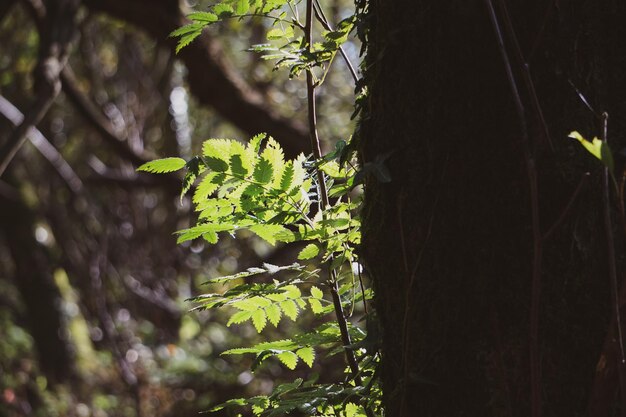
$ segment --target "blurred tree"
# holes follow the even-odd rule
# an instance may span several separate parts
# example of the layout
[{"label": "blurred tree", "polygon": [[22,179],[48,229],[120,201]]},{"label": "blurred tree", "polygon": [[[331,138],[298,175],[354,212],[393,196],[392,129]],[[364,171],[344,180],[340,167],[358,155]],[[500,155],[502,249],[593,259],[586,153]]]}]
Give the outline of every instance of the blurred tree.
[{"label": "blurred tree", "polygon": [[[179,301],[198,292],[203,277],[225,274],[268,260],[277,263],[289,248],[274,251],[252,238],[248,245],[236,245],[228,239],[207,251],[200,242],[178,248],[172,233],[188,224],[189,201],[179,199],[180,177],[139,175],[134,168],[160,155],[190,155],[201,137],[267,132],[279,140],[290,157],[307,150],[308,142],[298,91],[304,87],[294,80],[290,85],[292,98],[276,90],[282,81],[270,81],[271,67],[257,60],[239,60],[233,65],[227,49],[248,47],[234,36],[217,39],[218,30],[208,31],[176,58],[169,32],[185,23],[186,5],[176,0],[144,1],[9,0],[0,2],[0,167],[0,318],[0,415],[84,415],[84,406],[94,415],[194,415],[212,402],[267,389],[271,377],[259,377],[253,382],[236,364],[216,357],[247,329],[228,331],[207,314],[198,316],[202,327],[182,315],[188,307]],[[341,122],[331,129],[334,136],[350,133],[351,97],[344,101],[331,99],[327,117]],[[352,93],[352,87],[339,80],[338,91]],[[268,372],[279,377],[281,368],[269,368]]]},{"label": "blurred tree", "polygon": [[[596,136],[601,133],[600,112],[610,113],[609,140],[614,152],[625,146],[624,56],[625,32],[626,5],[620,2],[484,1],[433,2],[408,0],[390,2],[370,1],[368,69],[369,102],[362,128],[361,154],[365,163],[382,164],[390,171],[391,182],[367,181],[362,255],[375,283],[378,313],[384,330],[382,375],[387,416],[546,416],[624,415],[624,395],[615,398],[621,384],[619,346],[612,314],[608,268],[606,230],[603,225],[600,168],[567,134],[577,128]],[[581,89],[595,110],[591,112],[571,85]]]}]

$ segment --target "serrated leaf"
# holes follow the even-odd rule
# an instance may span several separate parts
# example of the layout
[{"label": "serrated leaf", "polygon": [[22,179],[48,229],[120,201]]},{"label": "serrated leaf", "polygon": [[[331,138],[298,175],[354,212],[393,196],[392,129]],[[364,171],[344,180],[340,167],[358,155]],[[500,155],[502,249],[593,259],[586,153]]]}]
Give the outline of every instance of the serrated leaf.
[{"label": "serrated leaf", "polygon": [[237,15],[243,15],[247,13],[249,9],[249,5],[248,0],[236,0],[235,9]]},{"label": "serrated leaf", "polygon": [[202,24],[196,23],[190,23],[188,24],[183,26],[173,31],[169,34],[169,37],[180,37],[194,33],[202,30],[203,26]]},{"label": "serrated leaf", "polygon": [[243,406],[247,404],[247,400],[243,398],[238,398],[234,399],[231,399],[223,403],[217,405],[208,410],[208,412],[213,412],[221,410],[227,407],[234,406]]},{"label": "serrated leaf", "polygon": [[269,321],[276,327],[277,327],[281,319],[282,315],[282,311],[278,305],[274,304],[270,304],[269,306],[265,308],[265,312]]},{"label": "serrated leaf", "polygon": [[212,283],[221,283],[229,281],[243,278],[264,273],[267,272],[263,269],[254,267],[250,267],[245,271],[237,273],[232,275],[224,276],[208,280],[205,284]]},{"label": "serrated leaf", "polygon": [[188,229],[184,229],[175,233],[179,235],[176,243],[181,243],[187,241],[192,240],[201,236],[207,233],[215,233],[225,231],[232,231],[235,229],[235,225],[231,224],[215,224],[212,223],[208,224],[201,224]]},{"label": "serrated leaf", "polygon": [[258,415],[262,414],[262,412],[269,408],[270,404],[269,398],[266,396],[255,396],[257,397],[252,397],[249,402],[252,404],[252,410],[255,416]]},{"label": "serrated leaf", "polygon": [[281,177],[279,185],[279,189],[285,192],[289,190],[292,186],[295,171],[294,168],[293,161],[288,161],[285,166],[281,174]]},{"label": "serrated leaf", "polygon": [[194,192],[193,199],[193,203],[197,205],[208,198],[212,194],[217,190],[223,181],[225,177],[224,175],[217,172],[211,172],[204,176],[196,188]]},{"label": "serrated leaf", "polygon": [[325,310],[319,299],[315,298],[309,298],[308,301],[311,308],[311,311],[315,314],[321,314],[325,312]]},{"label": "serrated leaf", "polygon": [[[239,311],[231,316],[228,322],[227,321],[227,326],[229,326],[233,324],[239,324],[249,320],[252,316],[254,312],[250,311]],[[223,353],[226,354],[226,352]]]},{"label": "serrated leaf", "polygon": [[285,366],[291,370],[293,370],[296,368],[298,360],[298,355],[297,355],[293,352],[289,351],[285,351],[275,356],[285,365]]},{"label": "serrated leaf", "polygon": [[313,364],[315,357],[315,352],[313,348],[313,347],[308,346],[310,347],[304,347],[296,351],[296,355],[311,368]]},{"label": "serrated leaf", "polygon": [[282,234],[286,229],[282,225],[276,224],[255,224],[257,225],[250,226],[249,229],[251,231],[261,238],[266,241],[271,245],[275,245],[277,240],[277,235]]},{"label": "serrated leaf", "polygon": [[195,12],[188,15],[187,14],[187,18],[193,21],[201,23],[208,24],[213,23],[218,21],[218,17],[215,13],[207,12]]},{"label": "serrated leaf", "polygon": [[310,290],[311,296],[316,299],[322,299],[323,297],[323,291],[317,287],[316,286],[312,286]]},{"label": "serrated leaf", "polygon": [[306,260],[311,259],[315,257],[319,254],[319,248],[317,244],[311,243],[307,245],[299,252],[297,259],[302,260]]},{"label": "serrated leaf", "polygon": [[300,289],[295,285],[287,285],[281,288],[288,296],[288,298],[293,299],[297,299],[301,298],[302,295]]},{"label": "serrated leaf", "polygon": [[269,136],[265,133],[259,133],[250,139],[248,143],[248,150],[254,154],[258,154],[260,150],[262,142]]},{"label": "serrated leaf", "polygon": [[137,171],[143,171],[153,173],[164,173],[173,172],[177,171],[181,169],[186,165],[186,161],[184,159],[176,157],[169,157],[166,158],[155,160],[144,164],[137,168]]},{"label": "serrated leaf", "polygon": [[273,168],[270,162],[266,158],[261,158],[256,165],[253,175],[254,180],[261,184],[266,184],[270,182],[272,178],[273,174]]},{"label": "serrated leaf", "polygon": [[233,175],[241,177],[245,177],[248,173],[248,170],[244,167],[242,159],[242,156],[238,154],[233,154],[230,159],[231,171]]},{"label": "serrated leaf", "polygon": [[227,162],[226,161],[219,158],[217,157],[207,156],[203,158],[203,160],[206,166],[210,169],[217,172],[225,172],[228,170],[229,166]]},{"label": "serrated leaf", "polygon": [[223,3],[219,3],[213,7],[213,11],[220,19],[223,18],[232,16],[234,14],[234,10],[231,5]]},{"label": "serrated leaf", "polygon": [[201,161],[199,157],[194,157],[186,163],[185,167],[187,171],[184,178],[180,196],[181,198],[181,202],[184,196],[189,190],[193,184],[199,174],[205,169],[203,165],[200,164]]},{"label": "serrated leaf", "polygon": [[259,334],[265,327],[267,323],[267,317],[265,312],[263,309],[259,309],[255,311],[254,311],[251,316],[253,325]]},{"label": "serrated leaf", "polygon": [[292,300],[285,300],[279,304],[281,308],[285,315],[291,319],[293,321],[295,321],[299,313],[299,310],[296,303]]},{"label": "serrated leaf", "polygon": [[279,40],[283,39],[288,40],[294,37],[294,31],[292,26],[287,26],[283,28],[274,28],[269,30],[266,35],[268,40]]}]

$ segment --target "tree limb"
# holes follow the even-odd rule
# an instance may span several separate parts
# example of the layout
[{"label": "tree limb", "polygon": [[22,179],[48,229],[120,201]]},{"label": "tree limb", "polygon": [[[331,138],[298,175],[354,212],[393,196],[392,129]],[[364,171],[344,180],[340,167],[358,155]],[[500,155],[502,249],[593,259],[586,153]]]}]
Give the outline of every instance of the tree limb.
[{"label": "tree limb", "polygon": [[[35,128],[31,128],[29,132],[25,135],[35,147],[53,167],[65,182],[70,190],[75,193],[81,192],[83,185],[81,180],[73,169],[58,151],[39,130]],[[24,121],[24,115],[10,102],[0,94],[0,114],[15,126],[19,126]]]},{"label": "tree limb", "polygon": [[43,19],[39,34],[40,38],[39,58],[34,71],[34,90],[37,98],[18,127],[14,129],[0,147],[0,176],[1,176],[24,142],[31,127],[36,126],[43,118],[61,90],[60,74],[67,60],[70,46],[75,34],[74,20],[79,4],[78,0],[58,0],[49,2],[47,12]]},{"label": "tree limb", "polygon": [[[205,32],[200,37],[182,50],[179,56],[188,69],[188,81],[191,92],[201,104],[210,105],[225,118],[250,135],[265,131],[280,142],[288,157],[293,157],[302,152],[307,153],[308,134],[306,128],[300,123],[280,116],[267,106],[267,101],[262,94],[248,85],[228,63],[223,55],[219,44]],[[177,0],[111,0],[107,1],[93,0],[85,0],[85,5],[92,10],[102,12],[135,25],[144,30],[157,40],[167,39],[169,33],[188,22]],[[174,48],[174,40],[169,40],[170,46]]]}]

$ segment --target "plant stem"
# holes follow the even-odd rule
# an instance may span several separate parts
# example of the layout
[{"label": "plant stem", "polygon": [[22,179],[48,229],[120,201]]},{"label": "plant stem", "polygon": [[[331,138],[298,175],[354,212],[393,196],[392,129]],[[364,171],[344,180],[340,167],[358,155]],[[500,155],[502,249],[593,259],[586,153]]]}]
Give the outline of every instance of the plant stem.
[{"label": "plant stem", "polygon": [[[620,368],[626,364],[625,350],[624,349],[620,308],[618,283],[617,279],[616,260],[612,222],[610,209],[609,186],[609,171],[607,166],[604,166],[602,180],[603,205],[605,230],[607,243],[607,252],[609,267],[609,276],[611,284],[612,295],[614,299],[614,313],[616,318],[616,322],[620,354]],[[605,111],[602,115],[603,125],[602,140],[607,143],[608,115]],[[622,385],[623,390],[623,386],[626,381],[619,381]]]},{"label": "plant stem", "polygon": [[[330,272],[331,284],[331,293],[338,324],[339,326],[346,359],[349,365],[356,384],[361,385],[358,364],[353,351],[349,348],[351,342],[347,324],[338,290],[337,272],[332,268]],[[321,158],[321,149],[319,137],[317,131],[315,88],[312,72],[309,68],[306,73],[308,110],[308,124],[312,150],[314,158],[318,160]],[[306,47],[310,52],[312,43],[313,0],[307,0],[306,5],[306,17],[304,34]],[[317,167],[317,173],[320,198],[320,210],[324,211],[329,205],[329,199],[322,171]]]},{"label": "plant stem", "polygon": [[541,289],[541,272],[543,245],[539,215],[539,203],[536,165],[531,150],[526,113],[515,79],[498,20],[491,0],[485,0],[491,22],[493,26],[505,67],[506,73],[514,101],[520,125],[530,191],[533,252],[531,285],[529,345],[530,367],[531,411],[531,417],[541,417],[542,411],[541,386],[541,370],[539,354],[539,324]]}]

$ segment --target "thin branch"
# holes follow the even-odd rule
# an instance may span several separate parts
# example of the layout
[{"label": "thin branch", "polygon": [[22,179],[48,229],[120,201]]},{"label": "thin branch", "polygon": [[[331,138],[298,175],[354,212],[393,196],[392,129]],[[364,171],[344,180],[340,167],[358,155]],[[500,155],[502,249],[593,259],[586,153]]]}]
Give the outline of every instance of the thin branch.
[{"label": "thin branch", "polygon": [[[607,245],[607,252],[609,267],[609,274],[612,290],[612,295],[614,299],[614,312],[616,319],[618,338],[620,353],[621,366],[626,365],[626,359],[623,340],[623,335],[620,311],[619,290],[617,276],[617,265],[613,232],[613,225],[610,208],[609,185],[609,171],[606,165],[603,170],[602,181],[602,191],[604,215],[604,222]],[[602,115],[603,123],[602,141],[607,143],[608,123],[608,113],[604,112]],[[626,381],[620,380],[623,389]]]},{"label": "thin branch", "polygon": [[[34,76],[34,88],[36,96],[36,100],[24,117],[20,124],[9,136],[0,147],[0,177],[26,140],[26,136],[31,128],[37,125],[44,117],[61,90],[60,74],[67,60],[72,41],[76,33],[74,21],[79,4],[78,0],[61,0],[50,4],[46,14],[42,19],[34,19],[41,22],[38,26],[40,42],[37,64],[33,72]],[[32,9],[37,13],[37,7]]]},{"label": "thin branch", "polygon": [[[314,0],[314,5],[317,6],[313,9],[318,20],[326,30],[331,31],[333,30],[318,0]],[[339,46],[339,51],[351,74],[354,82],[357,83],[359,78],[354,68],[354,67],[346,53],[343,46]]]},{"label": "thin branch", "polygon": [[[75,193],[80,193],[83,188],[83,184],[80,178],[69,164],[58,151],[39,130],[35,128],[31,128],[26,135],[32,144],[53,167],[65,182],[70,190]],[[8,120],[15,126],[19,125],[23,122],[24,116],[15,106],[0,94],[0,114]]]},{"label": "thin branch", "polygon": [[550,149],[554,152],[554,149],[542,108],[539,102],[535,87],[530,71],[530,67],[528,61],[525,59],[518,41],[516,33],[511,20],[505,0],[499,0],[502,11],[505,27],[513,45],[513,50],[521,68],[522,78],[523,81],[531,100],[531,105],[534,112],[537,116],[540,125],[543,131],[544,136]]},{"label": "thin branch", "polygon": [[602,115],[598,114],[595,110],[591,105],[584,95],[576,86],[572,81],[571,79],[567,79],[569,83],[575,91],[577,95],[579,98],[587,108],[597,119],[602,120],[603,120]]},{"label": "thin branch", "polygon": [[541,287],[542,241],[539,213],[539,208],[536,165],[530,150],[530,140],[528,134],[528,124],[524,107],[517,86],[498,20],[493,7],[491,0],[485,0],[491,22],[493,26],[498,43],[499,49],[503,59],[506,73],[514,100],[520,125],[527,169],[527,176],[529,181],[533,246],[530,318],[529,343],[531,399],[531,417],[541,417],[542,412],[541,385],[541,371],[539,353],[539,315],[540,309]]},{"label": "thin branch", "polygon": [[[307,145],[308,136],[304,125],[296,119],[281,116],[274,107],[269,106],[264,94],[245,81],[226,59],[218,42],[205,32],[178,54],[177,58],[183,61],[188,70],[187,81],[190,91],[202,105],[210,105],[225,118],[249,134],[256,134],[260,132],[266,132],[280,142],[287,157],[295,157],[299,154],[309,152]],[[170,32],[189,22],[184,16],[186,11],[181,3],[169,0],[84,0],[83,4],[92,11],[106,12],[112,16],[135,25],[139,28],[145,30],[155,39],[167,39]],[[176,41],[169,38],[168,43],[172,49]]]},{"label": "thin branch", "polygon": [[134,164],[140,165],[156,158],[158,157],[145,152],[140,154],[131,148],[125,138],[119,137],[112,126],[109,120],[105,117],[97,106],[78,88],[76,79],[69,65],[60,73],[63,91],[78,111],[97,131],[109,146],[110,146],[120,155]]},{"label": "thin branch", "polygon": [[0,147],[0,177],[2,175],[19,150],[25,142],[30,131],[35,126],[42,120],[51,106],[58,94],[60,88],[55,86],[53,81],[50,89],[47,93],[39,95],[38,99],[26,114],[22,121],[10,134]]},{"label": "thin branch", "polygon": [[[337,271],[331,268],[330,273],[331,282],[330,290],[344,348],[345,357],[351,370],[353,379],[357,385],[361,385],[361,380],[359,374],[359,368],[353,351],[349,346],[352,344],[345,316],[339,294]],[[309,132],[313,156],[318,161],[321,157],[321,149],[317,129],[316,110],[315,87],[313,76],[310,69],[306,71],[308,115]],[[304,35],[305,47],[310,51],[312,47],[313,2],[314,0],[306,0],[306,7],[305,28]],[[329,199],[322,171],[318,167],[317,172],[318,184],[320,195],[320,210],[323,212],[325,208],[329,206]]]},{"label": "thin branch", "polygon": [[587,172],[582,175],[577,187],[571,196],[570,199],[555,222],[553,224],[543,236],[542,239],[544,242],[549,239],[554,232],[555,232],[566,217],[572,207],[574,202],[586,183],[590,176],[590,172]]}]

